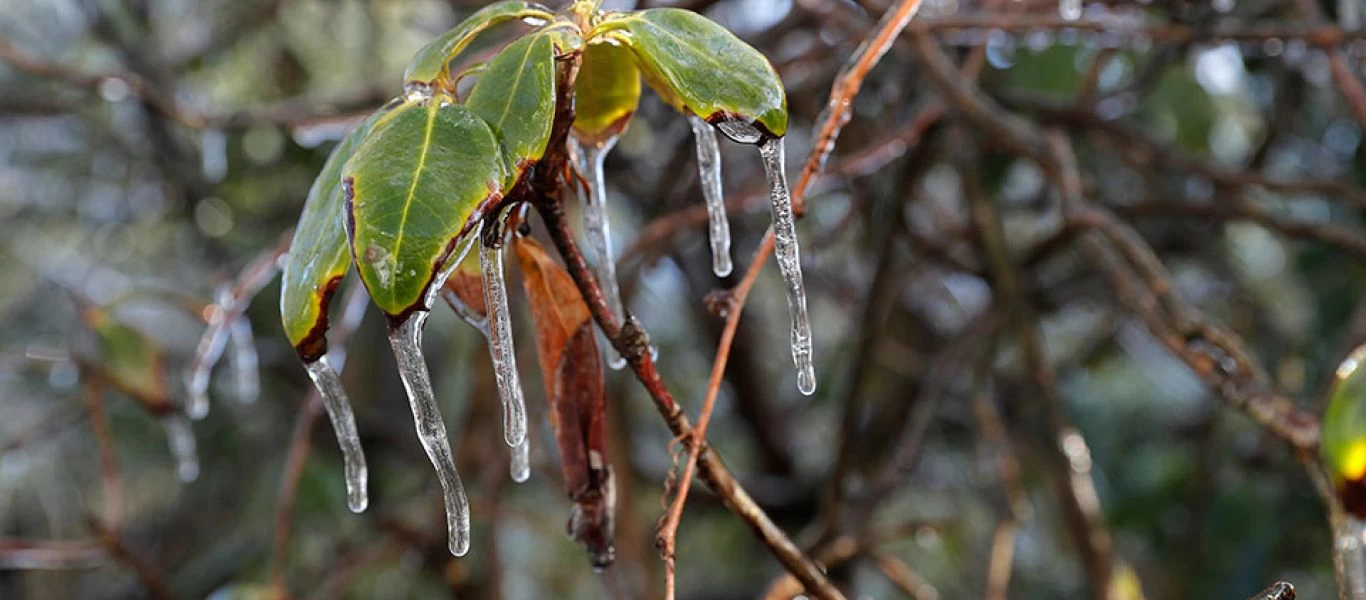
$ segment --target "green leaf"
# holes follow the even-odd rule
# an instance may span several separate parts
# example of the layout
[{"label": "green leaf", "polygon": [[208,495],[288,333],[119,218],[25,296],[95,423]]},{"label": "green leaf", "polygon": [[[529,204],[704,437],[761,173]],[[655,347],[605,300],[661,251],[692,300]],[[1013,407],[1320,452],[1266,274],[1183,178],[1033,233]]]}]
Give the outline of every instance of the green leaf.
[{"label": "green leaf", "polygon": [[542,33],[524,37],[509,45],[490,61],[471,91],[464,105],[472,112],[487,122],[501,143],[507,163],[513,168],[504,186],[510,188],[523,171],[544,154],[551,132],[555,110],[555,51],[550,34]]},{"label": "green leaf", "polygon": [[649,85],[679,111],[694,114],[714,124],[737,120],[752,124],[768,136],[781,137],[786,133],[788,118],[786,96],[782,83],[769,61],[759,52],[719,25],[694,12],[673,8],[656,8],[628,14],[606,21],[599,27],[607,37],[624,42],[633,50]]},{"label": "green leaf", "polygon": [[164,352],[155,342],[140,331],[115,319],[104,309],[90,307],[83,310],[83,318],[95,335],[99,356],[98,370],[110,385],[155,411],[171,410],[171,402],[166,385]]},{"label": "green leaf", "polygon": [[574,129],[577,138],[589,142],[598,142],[617,135],[625,130],[638,105],[641,92],[641,76],[630,51],[623,47],[607,43],[589,44],[584,53],[575,88],[575,114]]},{"label": "green leaf", "polygon": [[522,0],[504,0],[487,6],[477,11],[466,19],[419,50],[414,56],[405,70],[404,77],[405,87],[420,86],[440,87],[449,75],[447,67],[479,34],[496,25],[516,19],[539,19],[549,23],[554,17],[550,10],[536,3]]},{"label": "green leaf", "polygon": [[280,307],[284,328],[289,341],[304,360],[315,360],[326,352],[326,333],[328,326],[328,302],[335,288],[349,269],[351,260],[343,224],[344,198],[341,183],[342,168],[386,109],[381,109],[353,130],[332,152],[311,187],[296,229],[283,270]]},{"label": "green leaf", "polygon": [[464,106],[451,104],[449,97],[439,94],[435,98],[401,105],[380,120],[343,168],[343,183],[347,204],[346,216],[351,247],[360,276],[376,305],[395,319],[426,308],[426,293],[455,250],[457,241],[464,238],[480,215],[502,197],[508,170],[501,156],[497,140],[488,125]]},{"label": "green leaf", "polygon": [[1323,419],[1321,434],[1321,449],[1330,471],[1338,482],[1359,482],[1366,478],[1366,367],[1366,345],[1356,349],[1337,369],[1337,378],[1332,388],[1329,403]]}]

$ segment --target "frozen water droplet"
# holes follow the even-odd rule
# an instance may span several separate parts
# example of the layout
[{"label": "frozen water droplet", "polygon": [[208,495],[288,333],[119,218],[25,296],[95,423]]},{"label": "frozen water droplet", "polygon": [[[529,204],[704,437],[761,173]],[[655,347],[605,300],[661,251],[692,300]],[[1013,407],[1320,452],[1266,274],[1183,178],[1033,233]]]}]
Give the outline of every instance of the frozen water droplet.
[{"label": "frozen water droplet", "polygon": [[517,366],[511,325],[510,310],[504,278],[502,247],[492,248],[480,243],[480,260],[486,304],[490,326],[489,348],[495,372],[495,378],[504,413],[504,440],[510,446],[516,447],[525,441],[527,428],[524,401]]},{"label": "frozen water droplet", "polygon": [[229,324],[225,322],[226,316],[224,307],[220,304],[209,307],[208,327],[195,352],[195,360],[186,379],[188,401],[184,410],[191,419],[198,420],[207,416],[209,409],[208,391],[213,365],[217,363],[224,351],[229,335]]},{"label": "frozen water droplet", "polygon": [[526,25],[532,27],[541,27],[547,24],[548,20],[539,17],[528,16],[522,17],[521,21]]},{"label": "frozen water droplet", "polygon": [[[583,145],[571,137],[573,154],[578,170],[589,181],[586,198],[580,189],[582,204],[584,208],[584,228],[588,244],[596,254],[595,276],[610,309],[620,320],[624,315],[615,269],[615,261],[611,247],[610,228],[606,205],[606,191],[603,164],[606,156],[615,145],[617,138],[612,137],[592,145]],[[620,369],[627,363],[610,344],[605,344],[609,366],[613,369]]]},{"label": "frozen water droplet", "polygon": [[741,120],[722,120],[715,125],[722,133],[735,142],[745,144],[758,144],[763,137],[762,132],[751,123]]},{"label": "frozen water droplet", "polygon": [[304,365],[318,392],[331,422],[344,459],[344,475],[349,509],[356,513],[364,512],[368,505],[367,480],[367,465],[356,427],[353,413],[338,373],[329,362],[326,355],[313,362]]},{"label": "frozen water droplet", "polygon": [[784,161],[785,157],[783,138],[772,138],[759,145],[769,186],[775,241],[775,255],[785,286],[791,319],[791,347],[797,372],[799,392],[808,395],[814,394],[816,382],[812,353],[812,337],[800,261],[797,235],[795,229],[795,219],[785,173]]},{"label": "frozen water droplet", "polygon": [[1060,16],[1063,20],[1072,21],[1078,20],[1082,15],[1083,9],[1081,0],[1059,0],[1059,12]]},{"label": "frozen water droplet", "polygon": [[197,479],[200,469],[197,454],[195,437],[189,420],[180,415],[171,415],[163,418],[163,425],[167,434],[169,449],[177,464],[177,474],[180,481],[188,483]]},{"label": "frozen water droplet", "polygon": [[397,362],[399,373],[408,396],[418,437],[435,469],[442,489],[447,521],[449,551],[456,556],[462,556],[468,552],[470,544],[470,523],[469,504],[456,468],[445,426],[435,399],[425,359],[421,350],[422,329],[429,312],[416,310],[401,324],[391,327],[389,338]]},{"label": "frozen water droplet", "polygon": [[713,262],[713,271],[719,277],[724,277],[730,274],[733,269],[730,251],[731,242],[730,231],[723,194],[719,148],[714,129],[705,121],[695,116],[690,116],[689,120],[694,133],[701,186],[709,217],[709,237]]},{"label": "frozen water droplet", "polygon": [[254,341],[254,336],[250,322],[246,317],[242,316],[233,320],[230,329],[230,339],[233,345],[232,364],[236,384],[238,401],[249,404],[255,403],[259,395],[259,363]]},{"label": "frozen water droplet", "polygon": [[512,447],[510,466],[510,472],[512,480],[519,483],[527,481],[530,476],[530,469],[529,445],[527,440],[523,440],[523,442],[517,445]]}]

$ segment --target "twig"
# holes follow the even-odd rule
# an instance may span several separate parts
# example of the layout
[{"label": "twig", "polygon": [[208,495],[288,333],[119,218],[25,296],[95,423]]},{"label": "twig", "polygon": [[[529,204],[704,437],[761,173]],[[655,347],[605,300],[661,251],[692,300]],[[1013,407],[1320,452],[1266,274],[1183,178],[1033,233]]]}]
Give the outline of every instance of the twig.
[{"label": "twig", "polygon": [[117,457],[117,453],[104,402],[105,397],[103,384],[94,372],[86,372],[82,378],[82,394],[89,417],[88,422],[99,449],[101,474],[101,491],[105,507],[103,519],[110,531],[117,531],[122,521],[123,509],[123,489]]},{"label": "twig", "polygon": [[841,71],[833,85],[827,105],[825,119],[816,131],[811,151],[795,184],[792,189],[793,211],[798,218],[805,213],[805,195],[814,175],[819,172],[832,151],[842,128],[852,117],[852,101],[857,95],[867,74],[882,58],[919,9],[922,0],[901,0],[886,12],[870,36],[865,39]]},{"label": "twig", "polygon": [[874,555],[874,559],[882,572],[896,587],[913,600],[936,600],[940,597],[937,589],[912,569],[903,561],[889,553],[879,552]]},{"label": "twig", "polygon": [[170,586],[162,577],[156,568],[137,555],[121,541],[119,533],[108,528],[95,519],[91,519],[89,523],[90,528],[95,532],[97,541],[108,553],[111,557],[132,569],[149,596],[158,600],[170,600],[175,597]]}]

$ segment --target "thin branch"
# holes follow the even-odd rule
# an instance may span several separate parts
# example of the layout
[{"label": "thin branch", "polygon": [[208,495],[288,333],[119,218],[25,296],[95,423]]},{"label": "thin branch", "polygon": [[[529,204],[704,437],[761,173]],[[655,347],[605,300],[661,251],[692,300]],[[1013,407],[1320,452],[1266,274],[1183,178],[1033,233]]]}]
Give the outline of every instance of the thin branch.
[{"label": "thin branch", "polygon": [[104,384],[95,373],[87,372],[82,379],[82,391],[88,417],[88,423],[95,438],[99,450],[101,475],[101,492],[105,506],[103,518],[104,522],[111,531],[117,531],[122,521],[123,511],[123,489],[117,457],[117,451],[105,406]]}]

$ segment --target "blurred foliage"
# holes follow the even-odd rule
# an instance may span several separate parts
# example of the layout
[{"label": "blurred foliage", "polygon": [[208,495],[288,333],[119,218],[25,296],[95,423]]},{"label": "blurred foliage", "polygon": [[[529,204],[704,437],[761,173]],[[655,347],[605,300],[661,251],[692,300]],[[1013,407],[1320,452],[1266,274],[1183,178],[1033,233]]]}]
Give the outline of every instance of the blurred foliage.
[{"label": "blurred foliage", "polygon": [[[478,6],[456,0],[6,0],[0,18],[0,43],[62,69],[40,76],[0,59],[0,424],[0,598],[124,598],[146,594],[136,571],[100,546],[90,521],[103,515],[99,452],[81,396],[82,359],[120,370],[153,346],[165,351],[165,380],[176,403],[216,292],[290,228],[330,147],[358,117],[400,89],[402,68],[414,51]],[[942,30],[940,38],[960,61],[979,43],[988,46],[981,87],[1029,117],[1041,102],[1071,108],[1103,52],[1092,93],[1098,122],[1123,126],[1161,143],[1161,153],[1233,174],[1234,184],[1177,163],[1131,164],[1124,157],[1143,150],[1080,120],[1054,119],[1076,143],[1090,196],[1126,215],[1166,262],[1179,294],[1240,335],[1298,406],[1318,414],[1335,366],[1366,335],[1361,254],[1332,240],[1222,210],[1238,200],[1311,227],[1335,224],[1360,238],[1361,207],[1336,192],[1241,184],[1238,176],[1344,182],[1357,194],[1366,174],[1361,128],[1332,76],[1328,53],[1294,38],[1179,44],[1074,31],[984,31]],[[428,324],[428,357],[474,507],[475,549],[455,560],[446,552],[438,490],[413,429],[377,311],[370,311],[350,341],[346,379],[370,462],[371,508],[360,516],[347,512],[340,456],[325,419],[314,421],[291,520],[283,580],[298,597],[657,597],[662,568],[651,545],[672,438],[629,373],[608,372],[609,445],[619,482],[618,565],[599,577],[563,528],[568,515],[531,340],[518,344],[533,421],[533,479],[517,486],[507,481],[493,381],[482,339],[443,309]],[[992,313],[992,288],[942,132],[937,126],[875,171],[818,185],[800,225],[822,387],[810,398],[792,387],[782,287],[775,272],[764,273],[746,311],[709,437],[755,498],[800,545],[820,538],[843,410],[855,393],[863,400],[851,488],[892,454],[939,361]],[[1091,471],[1114,547],[1148,598],[1246,598],[1278,578],[1293,581],[1304,599],[1333,596],[1329,530],[1313,485],[1286,446],[1222,402],[1113,301],[1113,291],[1066,248],[1026,272],[1067,413],[1090,445]],[[310,387],[280,327],[273,282],[248,307],[262,392],[256,403],[238,403],[232,354],[214,371],[211,414],[193,425],[202,466],[197,481],[179,483],[158,415],[113,389],[104,401],[124,485],[120,543],[181,597],[250,598],[270,595],[277,504],[294,428]],[[711,276],[704,220],[686,221],[665,237],[633,245],[655,219],[701,204],[689,126],[651,92],[606,167],[626,301],[654,336],[667,385],[691,414],[701,399],[721,322],[704,307],[706,293],[735,283]],[[881,546],[949,598],[981,596],[994,525],[1006,512],[1003,489],[969,402],[974,381],[969,369],[948,385],[911,470],[860,528],[907,533]],[[883,2],[689,1],[767,53],[789,86],[791,169],[804,155],[836,72],[869,30]],[[1018,348],[1005,339],[992,363],[992,393],[1014,440],[1030,510],[1016,538],[1011,598],[1083,598],[1088,584],[1044,466],[1021,418],[1030,405]],[[688,505],[678,540],[681,598],[754,598],[782,571],[762,546],[714,497],[698,491]],[[908,123],[936,94],[900,45],[866,80],[830,167]],[[1050,188],[1038,168],[983,141],[983,183],[1002,215],[1013,255],[1022,256],[1058,228]],[[1287,26],[1321,17],[1282,3],[1240,2],[1225,14],[1192,3],[1158,2],[1138,7],[1089,4],[1085,18],[1151,26]],[[725,143],[726,193],[735,202],[764,178],[753,149]],[[891,597],[898,592],[873,561],[860,558],[831,572],[859,596]],[[762,198],[734,213],[735,256],[744,266],[768,222]],[[932,0],[917,19],[986,14],[978,3]],[[1356,38],[1339,50],[1357,78],[1366,47]],[[1027,0],[1010,9],[1051,17],[1055,5]],[[22,550],[20,542],[69,542],[42,556]],[[174,115],[129,84],[125,74],[177,109]],[[532,331],[524,299],[515,299],[519,332]],[[969,267],[931,253],[927,241]]]}]

